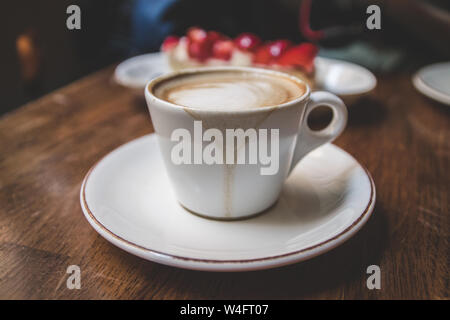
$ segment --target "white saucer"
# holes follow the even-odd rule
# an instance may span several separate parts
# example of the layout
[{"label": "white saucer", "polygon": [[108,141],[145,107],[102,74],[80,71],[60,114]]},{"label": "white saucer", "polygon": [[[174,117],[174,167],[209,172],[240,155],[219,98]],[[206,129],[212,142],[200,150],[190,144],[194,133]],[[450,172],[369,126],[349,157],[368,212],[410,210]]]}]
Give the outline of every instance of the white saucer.
[{"label": "white saucer", "polygon": [[[320,57],[316,57],[315,62],[316,69],[315,76],[315,80],[318,90],[325,90],[336,94],[343,98],[346,103],[350,104],[358,98],[368,93],[374,89],[377,83],[376,78],[369,70],[356,64],[339,60]],[[127,60],[118,65],[115,71],[115,78],[118,83],[129,88],[137,90],[139,94],[143,95],[143,90],[148,81],[157,76],[171,71],[171,69],[162,53],[152,53],[134,57]]]},{"label": "white saucer", "polygon": [[370,175],[353,157],[332,144],[324,145],[307,156],[293,171],[286,183],[280,199],[274,206],[258,216],[246,220],[232,221],[218,221],[206,219],[190,213],[180,206],[175,198],[164,167],[155,135],[150,134],[123,145],[106,156],[89,171],[82,185],[80,196],[81,206],[88,221],[99,234],[115,245],[133,254],[152,261],[182,268],[213,271],[240,271],[270,268],[289,264],[312,258],[337,246],[351,237],[365,224],[372,212],[375,201],[375,187]]},{"label": "white saucer", "polygon": [[114,78],[119,84],[132,89],[139,90],[140,94],[143,95],[143,91],[146,84],[152,79],[160,75],[167,73],[171,71],[165,57],[161,53],[157,52],[133,57],[122,62],[115,68]]},{"label": "white saucer", "polygon": [[439,63],[427,66],[421,69],[414,75],[413,79],[413,83],[417,90],[430,98],[447,105],[450,105],[450,62],[443,63]]},{"label": "white saucer", "polygon": [[368,94],[376,87],[377,81],[375,75],[367,69],[359,65],[353,63],[335,59],[320,57],[315,58],[315,66],[316,70],[315,75],[315,80],[317,89],[328,91],[333,93],[341,97],[347,105],[351,104],[361,97]]}]

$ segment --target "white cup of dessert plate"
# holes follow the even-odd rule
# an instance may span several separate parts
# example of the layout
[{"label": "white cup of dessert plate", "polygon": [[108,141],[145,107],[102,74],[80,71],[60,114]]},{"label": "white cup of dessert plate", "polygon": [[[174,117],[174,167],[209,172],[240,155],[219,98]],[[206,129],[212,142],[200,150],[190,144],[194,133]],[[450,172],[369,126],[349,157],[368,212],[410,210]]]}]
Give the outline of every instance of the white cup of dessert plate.
[{"label": "white cup of dessert plate", "polygon": [[[320,146],[335,139],[344,130],[347,120],[347,109],[340,98],[329,92],[311,92],[307,84],[300,79],[272,70],[242,67],[221,67],[217,68],[208,68],[190,69],[161,76],[149,82],[145,88],[145,96],[167,171],[179,203],[192,212],[205,217],[228,220],[242,218],[254,215],[263,211],[275,203],[281,191],[284,182],[291,170],[306,154]],[[162,82],[170,80],[179,76],[225,70],[240,71],[288,78],[304,88],[304,94],[294,99],[280,105],[262,107],[251,109],[198,109],[187,106],[180,106],[155,96],[154,88]],[[278,172],[270,175],[261,175],[262,164],[174,164],[171,153],[177,142],[171,140],[172,133],[179,128],[185,129],[194,137],[195,121],[200,119],[211,124],[220,124],[219,130],[234,129],[263,128],[269,130],[278,129],[279,133]],[[333,110],[333,118],[327,127],[319,131],[312,131],[307,124],[307,119],[311,111],[319,106],[327,106]]]}]

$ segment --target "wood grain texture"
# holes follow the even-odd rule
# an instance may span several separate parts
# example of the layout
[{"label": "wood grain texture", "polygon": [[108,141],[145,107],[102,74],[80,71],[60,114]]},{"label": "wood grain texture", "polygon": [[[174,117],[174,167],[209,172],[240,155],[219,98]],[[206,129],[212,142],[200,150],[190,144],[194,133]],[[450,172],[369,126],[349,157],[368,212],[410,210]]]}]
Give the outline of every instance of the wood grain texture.
[{"label": "wood grain texture", "polygon": [[[373,216],[357,235],[335,250],[306,262],[273,270],[239,273],[214,273],[182,270],[142,260],[111,245],[94,231],[84,218],[79,203],[79,190],[84,175],[98,159],[120,145],[153,130],[145,103],[111,81],[112,67],[91,75],[0,118],[0,298],[7,299],[235,299],[243,298],[298,299],[310,298],[327,299],[449,299],[449,203],[450,109],[424,98],[412,88],[409,73],[379,79],[379,87],[371,96],[350,107],[348,128],[335,143],[357,158],[372,173],[377,189],[377,200]],[[379,265],[382,273],[382,290],[367,290],[366,285],[366,268],[373,263]],[[81,290],[68,290],[66,269],[70,264],[80,265],[82,274]]]}]

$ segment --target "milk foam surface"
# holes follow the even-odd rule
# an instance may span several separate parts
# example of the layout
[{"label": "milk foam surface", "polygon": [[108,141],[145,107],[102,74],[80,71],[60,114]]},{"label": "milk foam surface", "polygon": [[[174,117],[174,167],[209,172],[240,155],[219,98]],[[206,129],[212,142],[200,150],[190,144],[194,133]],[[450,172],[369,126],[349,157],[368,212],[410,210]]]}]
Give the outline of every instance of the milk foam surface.
[{"label": "milk foam surface", "polygon": [[248,109],[269,106],[274,106],[282,104],[301,96],[305,93],[306,89],[303,85],[296,82],[286,77],[257,73],[238,71],[215,71],[213,72],[203,72],[192,74],[182,75],[163,82],[157,85],[154,90],[155,95],[162,99],[181,106],[200,109]]}]

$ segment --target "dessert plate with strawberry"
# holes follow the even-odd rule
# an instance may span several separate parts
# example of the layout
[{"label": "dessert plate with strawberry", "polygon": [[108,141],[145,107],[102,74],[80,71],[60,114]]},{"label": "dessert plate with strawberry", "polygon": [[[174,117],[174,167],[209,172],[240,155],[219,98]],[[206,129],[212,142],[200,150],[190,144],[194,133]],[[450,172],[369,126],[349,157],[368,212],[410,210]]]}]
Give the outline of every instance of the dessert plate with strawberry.
[{"label": "dessert plate with strawberry", "polygon": [[[304,42],[297,44],[285,39],[265,42],[252,33],[243,33],[233,39],[215,31],[206,31],[200,28],[194,27],[188,30],[185,36],[180,37],[172,36],[167,37],[160,48],[162,52],[144,55],[127,60],[117,67],[115,77],[120,84],[143,91],[145,84],[154,77],[161,73],[189,68],[193,68],[213,66],[247,66],[273,69],[291,74],[300,78],[310,85],[313,90],[325,90],[340,95],[348,104],[373,90],[376,85],[376,78],[370,71],[356,64],[317,56],[318,48],[313,44]],[[133,73],[138,75],[133,80]],[[135,72],[141,68],[143,72]]]}]

